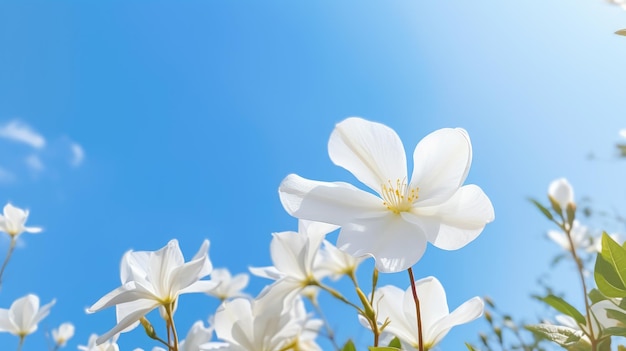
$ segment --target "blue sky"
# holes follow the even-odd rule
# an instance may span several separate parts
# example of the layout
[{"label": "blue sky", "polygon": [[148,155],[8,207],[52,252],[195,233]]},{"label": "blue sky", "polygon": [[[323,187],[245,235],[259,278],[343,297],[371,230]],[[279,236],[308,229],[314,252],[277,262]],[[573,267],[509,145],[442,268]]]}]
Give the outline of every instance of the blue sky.
[{"label": "blue sky", "polygon": [[[574,186],[578,198],[589,194],[600,207],[621,209],[624,205],[623,163],[613,162],[626,107],[624,96],[626,39],[612,33],[626,26],[626,13],[600,0],[531,0],[513,3],[499,1],[326,1],[304,2],[276,1],[128,1],[97,2],[0,2],[0,127],[28,128],[45,142],[33,144],[0,136],[0,201],[31,209],[30,223],[46,228],[40,236],[26,235],[9,265],[0,294],[0,307],[7,308],[15,298],[36,292],[44,303],[55,297],[58,302],[40,328],[48,330],[67,320],[75,324],[78,332],[66,349],[85,344],[90,333],[103,333],[115,324],[113,310],[87,316],[83,309],[119,284],[119,260],[126,250],[155,250],[177,237],[187,258],[194,254],[205,237],[211,240],[210,257],[216,267],[227,267],[235,273],[270,264],[269,247],[272,232],[296,229],[296,220],[284,213],[277,196],[278,183],[291,172],[313,179],[357,182],[349,173],[329,162],[326,145],[335,123],[354,115],[387,124],[399,133],[409,154],[421,137],[441,127],[464,127],[473,139],[474,159],[468,182],[480,185],[495,204],[496,218],[475,242],[460,251],[446,252],[430,247],[415,268],[417,278],[435,274],[446,288],[451,308],[474,296],[491,295],[502,308],[530,319],[543,310],[528,298],[558,248],[543,237],[549,225],[525,199],[530,196],[544,198],[549,181],[565,175]],[[183,296],[177,316],[181,330],[215,310],[216,302],[204,296]],[[343,338],[353,334],[362,345],[370,339],[347,308],[328,316]],[[474,341],[484,325],[478,322],[452,330],[441,349],[461,349],[463,341]],[[580,298],[575,274],[565,265],[562,273],[550,275],[573,299]],[[152,346],[138,329],[120,338],[122,350]],[[23,351],[41,350],[46,345],[42,332],[28,338]],[[385,275],[381,281],[407,288],[406,274]],[[256,294],[266,282],[254,277],[248,291]],[[17,345],[14,336],[0,335],[0,345]],[[367,279],[371,265],[361,268],[362,280]],[[0,242],[0,250],[7,249],[7,240]]]}]

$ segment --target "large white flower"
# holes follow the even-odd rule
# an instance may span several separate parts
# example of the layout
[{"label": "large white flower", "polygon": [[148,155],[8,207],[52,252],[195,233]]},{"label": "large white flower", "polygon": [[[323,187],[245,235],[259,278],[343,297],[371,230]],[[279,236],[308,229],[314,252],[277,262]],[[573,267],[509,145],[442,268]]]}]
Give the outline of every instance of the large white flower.
[{"label": "large white flower", "polygon": [[33,233],[33,234],[42,232],[42,228],[38,227],[26,227],[25,224],[29,214],[29,210],[24,210],[13,206],[13,205],[9,203],[4,206],[3,215],[0,215],[0,230],[8,234],[13,238],[17,237],[24,232]]},{"label": "large white flower", "polygon": [[[439,281],[434,277],[428,277],[415,281],[416,289],[420,304],[423,342],[425,351],[431,348],[442,340],[452,327],[472,321],[481,316],[484,309],[484,303],[479,297],[475,297],[465,302],[451,313],[449,311],[445,291]],[[411,287],[404,291],[397,287],[389,285],[377,289],[375,296],[381,297],[376,306],[378,307],[377,316],[379,324],[383,324],[386,320],[391,321],[383,331],[399,338],[405,349],[419,349],[417,321],[415,303]],[[367,322],[361,319],[361,323],[367,327]]]},{"label": "large white flower", "polygon": [[37,330],[39,322],[49,314],[51,307],[55,304],[55,300],[45,305],[40,308],[40,302],[39,297],[33,294],[29,294],[14,301],[11,305],[9,309],[0,309],[0,332],[8,332],[21,338],[33,333]]},{"label": "large white flower", "polygon": [[288,213],[299,218],[335,224],[342,227],[336,246],[355,256],[369,255],[375,257],[377,268],[382,272],[397,272],[409,268],[419,260],[425,251],[427,241],[442,249],[453,250],[461,248],[476,238],[482,231],[485,225],[494,219],[494,211],[491,202],[477,185],[462,185],[468,173],[472,158],[472,151],[469,136],[464,129],[440,129],[428,135],[418,143],[413,154],[414,166],[410,181],[408,175],[405,151],[400,139],[394,131],[385,125],[356,118],[348,118],[338,124],[331,135],[328,146],[330,158],[333,162],[349,171],[359,180],[376,192],[378,196],[342,182],[323,182],[310,180],[291,174],[284,179],[279,188],[281,202]]},{"label": "large white flower", "polygon": [[205,240],[197,253],[190,262],[185,262],[177,240],[171,240],[166,246],[157,251],[129,251],[124,255],[121,265],[121,276],[122,286],[108,293],[87,310],[88,313],[93,313],[108,307],[116,305],[117,325],[112,329],[98,338],[97,343],[101,343],[120,332],[129,330],[138,325],[139,319],[157,307],[175,306],[179,295],[185,293],[204,292],[213,288],[215,283],[199,280],[211,273],[212,265],[208,257],[209,240]]}]

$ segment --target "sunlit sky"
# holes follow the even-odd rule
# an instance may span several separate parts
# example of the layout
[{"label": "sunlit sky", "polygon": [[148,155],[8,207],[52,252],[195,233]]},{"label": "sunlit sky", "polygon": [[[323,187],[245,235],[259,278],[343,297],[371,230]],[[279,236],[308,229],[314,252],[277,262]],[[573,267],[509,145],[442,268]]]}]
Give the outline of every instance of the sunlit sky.
[{"label": "sunlit sky", "polygon": [[[464,127],[472,138],[474,158],[467,182],[480,185],[493,202],[497,217],[474,242],[459,251],[445,252],[431,246],[414,269],[417,277],[436,275],[446,289],[451,309],[474,296],[491,296],[502,309],[529,320],[546,311],[528,296],[540,290],[535,279],[550,271],[549,263],[560,249],[544,237],[550,225],[527,201],[528,196],[544,200],[549,181],[566,176],[575,188],[577,199],[589,194],[599,208],[624,210],[624,164],[615,160],[619,129],[626,127],[626,38],[612,33],[626,26],[626,12],[600,0],[452,1],[126,1],[97,2],[0,2],[0,145],[0,201],[31,209],[29,223],[46,229],[39,235],[24,234],[3,278],[0,307],[5,309],[17,298],[35,292],[46,303],[58,299],[50,315],[41,323],[39,332],[27,338],[23,351],[43,350],[46,346],[45,332],[68,320],[78,328],[67,349],[86,344],[90,333],[103,333],[115,325],[114,309],[87,316],[83,310],[119,284],[119,260],[126,250],[155,250],[177,237],[187,258],[194,254],[205,237],[211,241],[210,257],[215,267],[228,267],[234,274],[271,264],[269,252],[270,233],[296,229],[296,220],[284,212],[277,196],[278,183],[290,172],[318,180],[358,182],[348,172],[332,164],[327,153],[327,140],[335,124],[352,115],[388,124],[399,133],[409,154],[426,134],[443,127]],[[323,298],[330,322],[343,342],[351,335],[360,346],[372,341],[350,309]],[[182,296],[176,318],[182,334],[196,321],[212,315],[218,303],[207,296]],[[482,321],[453,328],[440,349],[461,350],[464,341],[477,342],[477,332],[487,328]],[[576,276],[565,263],[548,278],[579,306],[583,304]],[[120,336],[121,350],[155,347],[139,329]],[[406,273],[383,275],[380,283],[409,287]],[[2,350],[17,348],[17,337],[1,334]],[[253,277],[247,292],[257,294],[268,281]],[[27,130],[39,140],[10,137],[15,130]],[[366,287],[372,262],[359,269]],[[6,237],[0,243],[0,255],[9,247]]]}]

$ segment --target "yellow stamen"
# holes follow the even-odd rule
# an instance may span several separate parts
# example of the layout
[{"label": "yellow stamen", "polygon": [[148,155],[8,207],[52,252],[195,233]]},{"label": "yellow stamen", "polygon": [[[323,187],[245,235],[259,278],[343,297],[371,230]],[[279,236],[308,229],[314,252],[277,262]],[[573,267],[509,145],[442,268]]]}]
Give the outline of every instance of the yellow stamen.
[{"label": "yellow stamen", "polygon": [[387,184],[383,183],[381,186],[381,195],[383,200],[383,204],[391,211],[398,215],[401,212],[407,212],[411,209],[412,205],[418,198],[419,187],[411,187],[406,183],[406,179],[401,180],[397,179],[394,185],[390,179]]}]

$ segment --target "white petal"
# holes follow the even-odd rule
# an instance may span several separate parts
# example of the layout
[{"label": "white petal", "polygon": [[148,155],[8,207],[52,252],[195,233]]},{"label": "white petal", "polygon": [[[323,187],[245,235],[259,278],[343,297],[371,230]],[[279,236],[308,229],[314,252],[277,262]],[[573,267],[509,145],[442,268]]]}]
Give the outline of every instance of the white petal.
[{"label": "white petal", "polygon": [[441,319],[426,331],[427,335],[427,339],[431,346],[439,343],[452,327],[472,321],[478,318],[483,314],[484,304],[482,300],[478,297],[474,297],[464,303],[447,316]]},{"label": "white petal", "polygon": [[40,302],[38,296],[33,294],[29,294],[14,301],[11,306],[9,312],[9,317],[20,331],[20,333],[24,333],[29,334],[35,331],[37,327],[35,320],[36,320],[36,315],[39,309]]},{"label": "white petal", "polygon": [[111,291],[101,298],[89,308],[85,311],[88,313],[93,313],[105,308],[121,303],[125,303],[141,299],[147,299],[158,300],[158,298],[143,286],[135,282],[129,282]]},{"label": "white petal", "polygon": [[[51,307],[57,302],[54,298],[51,302],[43,306],[38,310],[33,322],[35,325],[37,324],[47,316],[49,315]],[[34,329],[33,332],[35,331]]]},{"label": "white petal", "polygon": [[273,280],[277,280],[285,276],[285,274],[284,274],[278,270],[274,266],[271,266],[267,267],[249,267],[250,272],[254,275],[259,277]]},{"label": "white petal", "polygon": [[337,225],[320,222],[305,220],[298,220],[298,233],[307,234],[316,234],[322,236],[327,234],[339,228],[339,226]]},{"label": "white petal", "polygon": [[[431,276],[415,281],[416,290],[420,303],[422,325],[424,330],[430,328],[435,322],[449,314],[448,304],[447,303],[445,290],[437,278]],[[416,321],[415,303],[411,286],[404,292],[403,309],[407,317],[412,316]]]},{"label": "white petal", "polygon": [[[116,318],[117,324],[124,320],[130,315],[139,310],[144,310],[149,308],[154,309],[158,303],[153,300],[141,299],[142,300],[137,300],[126,303],[118,304],[116,306]],[[120,333],[127,332],[133,329],[139,325],[139,319],[137,321],[131,324],[124,329],[119,331]]]},{"label": "white petal", "polygon": [[[439,206],[427,208],[414,208],[411,213],[419,218],[408,216],[404,218],[422,226],[425,231],[429,241],[438,248],[449,250],[459,249],[475,239],[482,231],[485,225],[495,218],[493,207],[489,199],[477,185],[467,185],[462,187],[447,201]],[[427,229],[428,220],[438,224]]]},{"label": "white petal", "polygon": [[115,327],[104,334],[100,336],[96,339],[96,344],[99,345],[105,342],[109,339],[123,330],[125,330],[138,321],[139,319],[158,306],[158,302],[154,302],[154,304],[145,306],[144,308],[136,310],[128,314],[125,318],[118,322],[118,323]]},{"label": "white petal", "polygon": [[407,269],[416,263],[422,256],[426,248],[427,240],[422,230],[417,226],[402,219],[402,217],[391,212],[387,211],[383,216],[360,219],[346,225],[341,230],[337,242],[337,247],[356,257],[368,255],[375,258],[378,270],[382,272],[398,272]]},{"label": "white petal", "polygon": [[43,228],[39,227],[25,227],[22,229],[26,232],[33,234],[41,233],[43,230]]},{"label": "white petal", "polygon": [[7,309],[0,309],[0,332],[8,332],[15,335],[19,333],[19,331],[16,327],[9,316],[9,310]]},{"label": "white petal", "polygon": [[414,305],[407,310],[403,307],[404,291],[395,286],[389,285],[380,288],[376,290],[375,298],[378,314],[377,318],[379,323],[384,322],[388,317],[391,322],[385,331],[412,344],[418,344],[416,317],[416,311]]},{"label": "white petal", "polygon": [[5,216],[7,220],[11,221],[11,222],[19,224],[19,226],[22,226],[26,220],[28,216],[28,211],[23,210],[19,208],[13,206],[13,205],[9,203],[7,204],[6,204],[3,210],[4,210],[4,216]]},{"label": "white petal", "polygon": [[459,128],[453,129],[448,128],[438,130],[428,135],[419,142],[414,151],[414,167],[411,182],[412,187],[419,187],[419,197],[416,203],[420,206],[429,206],[441,204],[452,196],[463,183],[470,168],[472,157],[472,150],[470,140],[465,130]]},{"label": "white petal", "polygon": [[344,168],[350,172],[363,183],[379,193],[382,184],[386,184],[389,180],[405,179],[407,175],[405,150],[399,137],[392,129],[382,124],[365,120],[360,118],[352,117],[338,123],[332,133],[328,144],[329,156],[335,164]]},{"label": "white petal", "polygon": [[273,238],[270,245],[270,249],[272,261],[277,270],[291,277],[306,278],[306,268],[304,267],[305,263],[306,247],[308,240],[307,236],[298,234],[293,232],[283,232],[281,233],[274,233]]},{"label": "white petal", "polygon": [[249,300],[242,298],[238,298],[231,301],[224,302],[218,309],[215,315],[215,329],[217,336],[221,339],[231,343],[239,344],[239,340],[235,340],[232,333],[234,324],[240,324],[251,336],[253,331],[253,321],[252,306]]},{"label": "white petal", "polygon": [[291,173],[283,180],[279,188],[280,199],[285,209],[289,214],[298,218],[328,223],[338,225],[342,225],[357,217],[367,216],[368,214],[386,212],[386,208],[383,204],[383,200],[374,195],[361,190],[349,184],[341,182],[322,182],[309,180]]}]

